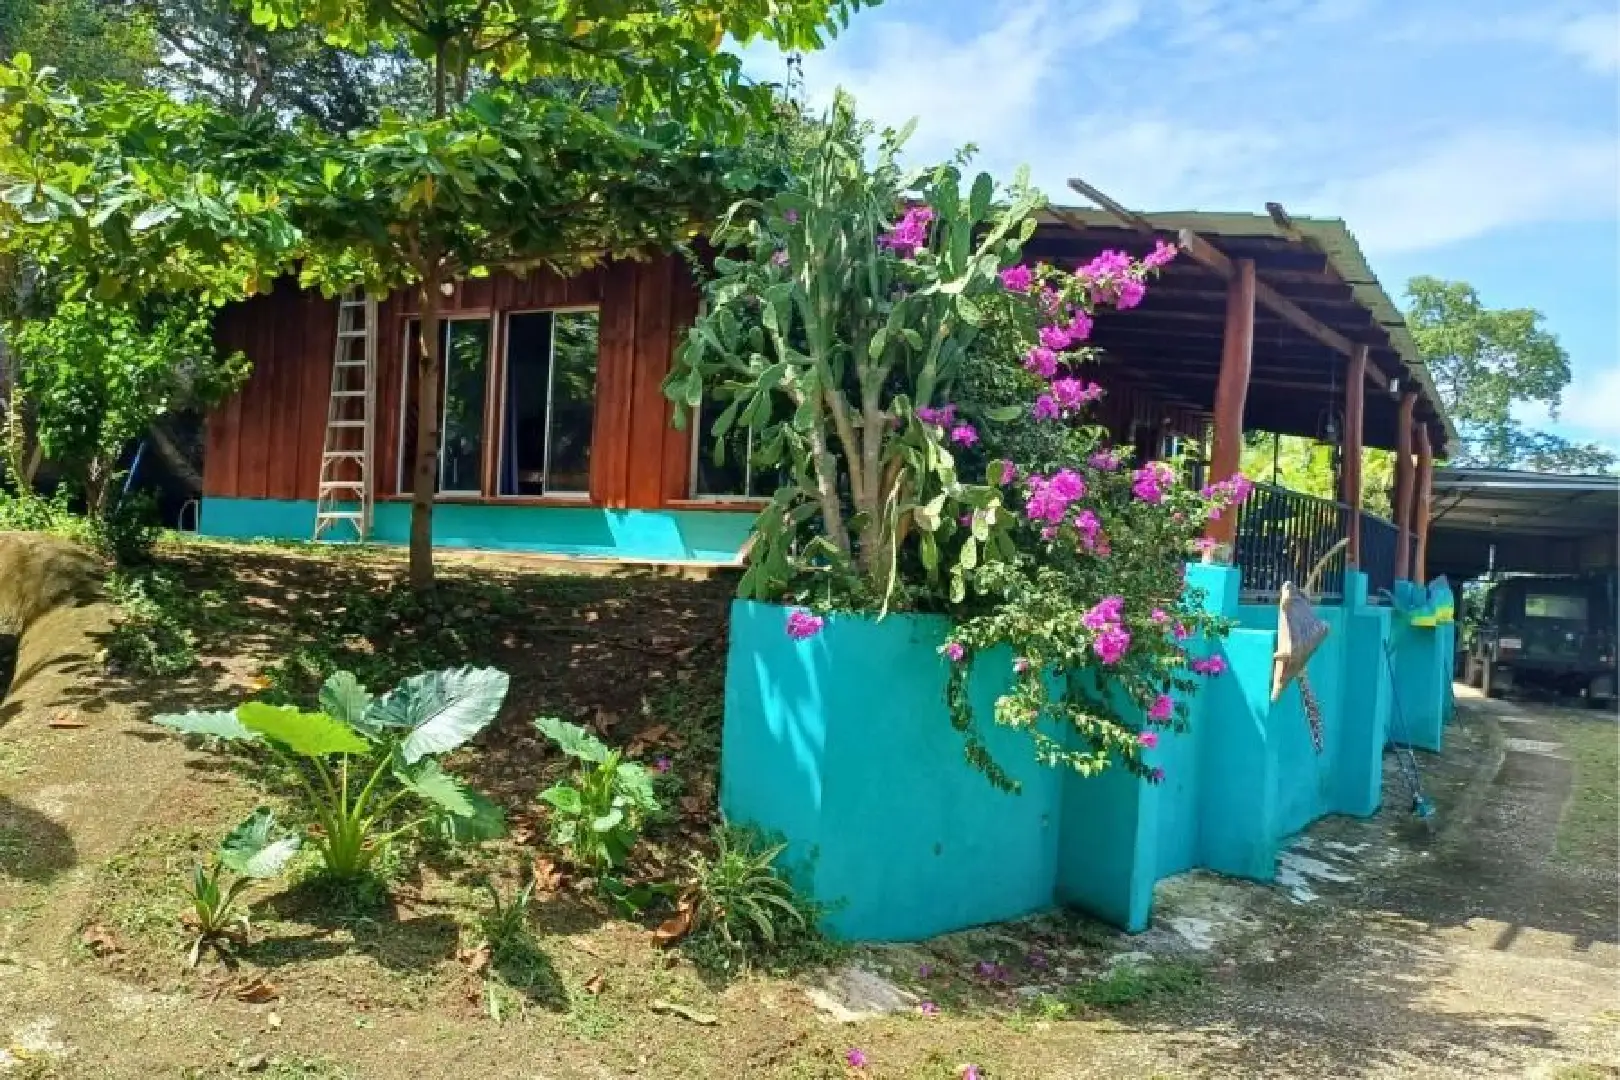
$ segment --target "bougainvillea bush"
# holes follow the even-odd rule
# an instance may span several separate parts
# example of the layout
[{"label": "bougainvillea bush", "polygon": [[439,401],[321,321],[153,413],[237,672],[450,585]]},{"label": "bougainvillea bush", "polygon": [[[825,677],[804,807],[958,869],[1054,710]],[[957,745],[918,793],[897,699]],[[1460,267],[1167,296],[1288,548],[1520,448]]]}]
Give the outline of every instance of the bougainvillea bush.
[{"label": "bougainvillea bush", "polygon": [[[983,173],[964,186],[962,159],[909,174],[896,163],[904,134],[873,134],[840,99],[797,181],[771,199],[737,203],[713,238],[719,252],[703,313],[681,347],[665,388],[682,423],[695,412],[723,454],[735,427],[747,428],[755,474],[774,471],[780,483],[757,523],[741,595],[816,610],[916,611],[948,614],[954,629],[942,652],[953,665],[947,695],[970,758],[999,787],[1014,784],[985,750],[977,725],[992,721],[1029,731],[1041,760],[1091,774],[1117,762],[1155,782],[1163,776],[1142,757],[1164,729],[1187,722],[1174,692],[1220,671],[1218,658],[1194,659],[1186,645],[1224,632],[1186,591],[1182,571],[1210,517],[1231,511],[1249,487],[1240,476],[1192,491],[1182,461],[1135,462],[1087,418],[1104,391],[1087,376],[1097,358],[1087,344],[1097,308],[1134,308],[1176,248],[1162,243],[1140,260],[1112,250],[1075,269],[1033,264],[1023,258],[1042,199],[1020,178],[1004,190]],[[994,718],[972,716],[965,683],[970,661],[1003,645],[1011,656],[1010,690],[997,700]],[[809,609],[790,618],[788,633],[803,638],[819,632],[822,622]]]}]

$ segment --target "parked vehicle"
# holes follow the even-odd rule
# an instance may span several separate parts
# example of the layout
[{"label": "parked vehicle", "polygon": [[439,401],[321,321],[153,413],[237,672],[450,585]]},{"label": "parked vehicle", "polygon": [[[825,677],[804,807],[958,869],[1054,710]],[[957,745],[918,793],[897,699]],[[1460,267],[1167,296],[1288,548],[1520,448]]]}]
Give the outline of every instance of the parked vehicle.
[{"label": "parked vehicle", "polygon": [[1611,706],[1615,699],[1617,683],[1616,646],[1616,577],[1615,573],[1561,576],[1517,575],[1503,577],[1489,590],[1477,629],[1468,648],[1466,680],[1493,698],[1519,687],[1536,687],[1571,694],[1584,694],[1589,704]]}]

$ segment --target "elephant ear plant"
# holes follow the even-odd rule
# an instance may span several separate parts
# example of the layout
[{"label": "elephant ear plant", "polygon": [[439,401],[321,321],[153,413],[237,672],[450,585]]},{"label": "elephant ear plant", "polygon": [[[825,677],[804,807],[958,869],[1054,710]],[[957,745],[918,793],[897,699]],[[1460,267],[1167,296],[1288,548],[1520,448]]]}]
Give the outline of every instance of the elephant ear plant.
[{"label": "elephant ear plant", "polygon": [[236,903],[241,893],[256,881],[277,877],[300,848],[300,838],[278,830],[273,811],[262,807],[224,838],[209,863],[195,863],[186,894],[191,906],[189,916],[197,932],[189,957],[190,966],[196,967],[205,944],[216,941],[234,925],[240,925],[245,932],[249,926],[247,912],[237,910]]},{"label": "elephant ear plant", "polygon": [[372,696],[350,672],[337,672],[320,688],[318,712],[251,701],[231,711],[195,712],[154,717],[154,722],[175,731],[244,744],[271,757],[294,780],[302,796],[307,839],[318,852],[327,875],[344,881],[368,874],[379,854],[396,838],[429,825],[441,825],[454,839],[479,840],[502,835],[505,822],[498,806],[443,769],[438,757],[467,743],[494,720],[508,690],[508,675],[493,668],[463,668],[415,675],[379,699]]}]

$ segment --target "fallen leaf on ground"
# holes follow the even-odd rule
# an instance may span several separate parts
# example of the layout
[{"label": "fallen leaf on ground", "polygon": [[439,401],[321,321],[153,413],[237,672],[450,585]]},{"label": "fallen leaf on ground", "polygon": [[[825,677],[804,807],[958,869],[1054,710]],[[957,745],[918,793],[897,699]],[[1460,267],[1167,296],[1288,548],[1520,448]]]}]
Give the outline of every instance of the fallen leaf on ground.
[{"label": "fallen leaf on ground", "polygon": [[644,750],[656,744],[669,733],[668,725],[658,724],[644,730],[633,737],[627,747],[626,754],[631,757],[636,757]]},{"label": "fallen leaf on ground", "polygon": [[59,729],[70,729],[83,728],[89,726],[86,722],[75,717],[72,713],[65,710],[59,710],[53,714],[47,723],[47,727]]},{"label": "fallen leaf on ground", "polygon": [[598,972],[590,977],[583,985],[584,990],[588,993],[594,995],[599,995],[605,987],[605,977],[603,973]]},{"label": "fallen leaf on ground", "polygon": [[103,958],[122,951],[122,946],[112,931],[98,924],[92,924],[85,929],[81,935],[81,943],[96,957]]},{"label": "fallen leaf on ground", "polygon": [[678,941],[691,932],[695,918],[695,902],[691,895],[681,897],[675,914],[656,928],[653,932],[653,940],[660,944],[671,944]]},{"label": "fallen leaf on ground", "polygon": [[682,1004],[660,999],[652,1002],[650,1008],[655,1012],[677,1015],[690,1021],[701,1025],[710,1026],[718,1024],[719,1020],[714,1014],[706,1013]]},{"label": "fallen leaf on ground", "polygon": [[699,796],[685,796],[680,799],[680,804],[683,812],[689,815],[698,816],[707,816],[707,801]]},{"label": "fallen leaf on ground", "polygon": [[233,991],[235,997],[239,1000],[247,1003],[260,1004],[275,1000],[281,997],[280,991],[273,983],[262,977],[257,977],[248,982],[240,985]]},{"label": "fallen leaf on ground", "polygon": [[469,968],[474,975],[481,975],[489,968],[492,958],[491,948],[486,942],[474,948],[457,950],[456,959]]},{"label": "fallen leaf on ground", "polygon": [[564,876],[561,870],[553,860],[544,856],[536,856],[532,861],[533,878],[537,892],[544,894],[555,892],[563,884]]},{"label": "fallen leaf on ground", "polygon": [[270,1030],[279,1030],[282,1025],[282,1019],[279,1014],[275,1012],[271,1012],[267,1018],[267,1025]]}]

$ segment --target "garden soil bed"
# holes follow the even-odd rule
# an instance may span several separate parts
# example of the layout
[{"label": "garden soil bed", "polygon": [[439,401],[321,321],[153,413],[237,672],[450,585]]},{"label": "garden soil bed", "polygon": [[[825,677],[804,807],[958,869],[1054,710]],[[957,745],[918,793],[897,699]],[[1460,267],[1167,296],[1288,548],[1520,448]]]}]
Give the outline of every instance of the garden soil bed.
[{"label": "garden soil bed", "polygon": [[[1161,886],[1156,928],[1134,939],[1069,916],[1043,917],[903,948],[852,949],[832,961],[861,964],[939,1014],[910,1009],[849,1024],[831,1022],[811,1001],[823,974],[812,964],[725,980],[652,943],[649,922],[620,919],[548,862],[535,797],[563,767],[528,725],[541,712],[586,724],[639,757],[672,759],[662,792],[671,817],[655,829],[632,870],[651,879],[673,878],[712,825],[729,582],[633,572],[606,575],[522,560],[442,558],[444,584],[432,606],[402,597],[403,561],[397,554],[191,543],[164,548],[152,590],[172,628],[190,636],[196,664],[158,679],[96,673],[0,727],[0,891],[0,1076],[364,1078],[435,1077],[847,1077],[849,1049],[865,1051],[869,1077],[953,1078],[970,1062],[987,1078],[1207,1076],[1605,1076],[1615,1064],[1617,1024],[1604,1018],[1614,973],[1614,857],[1585,846],[1579,868],[1549,861],[1571,791],[1567,771],[1505,771],[1492,716],[1465,708],[1448,755],[1428,772],[1448,833],[1414,829],[1394,779],[1378,820],[1324,822],[1291,855],[1293,889],[1270,889],[1195,876]],[[422,666],[495,663],[513,674],[513,689],[497,726],[451,766],[501,798],[514,822],[513,838],[461,856],[427,849],[420,870],[394,877],[385,897],[330,896],[294,879],[256,889],[252,938],[187,970],[177,887],[193,858],[264,796],[220,756],[190,749],[144,722],[153,711],[232,702],[252,693],[297,700],[337,661],[379,686]],[[543,884],[533,918],[537,949],[491,979],[477,948],[486,880],[507,891],[538,857]],[[1495,949],[1479,920],[1501,917],[1520,927],[1519,944]],[[1560,745],[1568,718],[1537,719],[1536,744]],[[50,709],[76,708],[84,728],[49,728]],[[1513,852],[1491,839],[1511,819]]]}]

